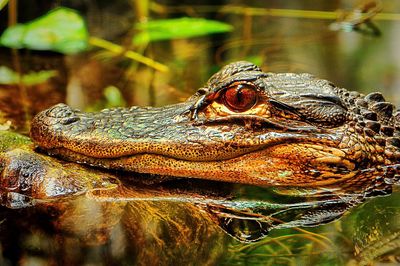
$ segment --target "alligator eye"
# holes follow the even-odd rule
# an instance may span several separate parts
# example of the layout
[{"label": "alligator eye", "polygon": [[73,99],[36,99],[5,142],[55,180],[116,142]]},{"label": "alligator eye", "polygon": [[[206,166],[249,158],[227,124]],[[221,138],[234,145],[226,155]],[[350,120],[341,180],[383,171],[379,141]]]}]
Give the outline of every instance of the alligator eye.
[{"label": "alligator eye", "polygon": [[232,111],[236,112],[240,112],[247,111],[255,105],[257,101],[257,94],[255,86],[251,84],[243,83],[241,84],[233,84],[226,89],[223,95],[223,104],[227,107]]}]

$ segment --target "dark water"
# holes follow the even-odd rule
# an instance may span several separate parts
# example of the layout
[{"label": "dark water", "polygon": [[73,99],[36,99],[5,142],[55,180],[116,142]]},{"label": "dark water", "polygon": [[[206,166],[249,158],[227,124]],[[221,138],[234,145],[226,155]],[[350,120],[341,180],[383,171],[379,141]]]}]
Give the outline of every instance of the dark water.
[{"label": "dark water", "polygon": [[[266,188],[190,180],[159,180],[151,177],[123,176],[50,160],[50,167],[39,154],[40,169],[45,166],[52,170],[43,175],[30,176],[5,183],[3,170],[0,217],[0,265],[215,265],[397,265],[400,260],[400,228],[399,193],[396,186],[392,195],[363,200],[352,194],[329,195],[325,198],[301,197],[301,191],[282,191]],[[97,49],[80,55],[68,56],[46,52],[20,51],[18,56],[23,72],[57,69],[57,76],[43,83],[21,88],[14,84],[0,85],[0,116],[2,127],[23,133],[28,131],[30,118],[39,111],[58,102],[65,102],[77,108],[95,110],[112,105],[162,105],[181,101],[191,95],[223,64],[238,60],[250,60],[261,65],[266,72],[307,72],[329,80],[341,87],[362,92],[381,91],[388,100],[399,106],[400,63],[399,38],[400,21],[398,17],[384,16],[372,20],[380,32],[380,36],[352,31],[332,31],[329,27],[333,19],[316,19],[302,13],[291,16],[281,11],[278,16],[271,15],[267,9],[323,10],[332,11],[342,8],[352,8],[356,2],[324,1],[271,1],[264,3],[256,1],[235,1],[224,7],[248,5],[258,9],[240,9],[236,12],[222,11],[223,4],[213,3],[196,6],[164,1],[150,3],[150,17],[198,16],[216,19],[230,23],[234,26],[234,32],[206,37],[155,43],[147,47],[147,55],[168,66],[170,71],[166,73],[158,72],[121,57],[111,55]],[[75,1],[57,1],[54,5],[63,5],[78,9],[87,17],[91,34],[122,43],[131,34],[130,27],[141,14],[139,5],[133,6],[125,1],[117,1],[113,4]],[[23,152],[11,149],[14,153],[6,154],[2,147],[2,167],[16,160],[26,161],[30,155],[29,140],[24,140],[15,147],[22,147]],[[20,5],[21,20],[28,20],[40,15],[53,6],[41,3],[29,11],[21,0]],[[382,13],[399,15],[400,5],[395,1],[382,1]],[[4,48],[0,52],[0,64],[12,67],[15,54]],[[115,97],[104,92],[110,86],[118,87],[116,102]],[[44,177],[38,186],[34,181],[37,176]],[[17,185],[17,190],[5,189]],[[6,143],[3,135],[2,144]]]}]

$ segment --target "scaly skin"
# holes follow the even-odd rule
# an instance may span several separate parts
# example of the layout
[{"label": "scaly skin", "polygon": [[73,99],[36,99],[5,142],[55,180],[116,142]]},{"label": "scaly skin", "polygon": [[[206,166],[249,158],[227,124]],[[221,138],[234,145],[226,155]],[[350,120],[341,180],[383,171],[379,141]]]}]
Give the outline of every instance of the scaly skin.
[{"label": "scaly skin", "polygon": [[64,104],[59,104],[38,114],[32,121],[31,136],[36,145],[50,154],[69,160],[106,168],[180,177],[189,177],[268,186],[296,186],[322,188],[339,185],[353,189],[362,185],[367,193],[389,193],[392,183],[398,181],[397,173],[400,166],[399,114],[393,114],[394,106],[384,100],[381,94],[373,93],[366,96],[337,87],[331,83],[306,74],[285,73],[281,74],[265,73],[249,62],[238,62],[228,65],[211,77],[207,84],[185,102],[164,107],[139,107],[107,109],[97,113],[85,113],[72,109]]},{"label": "scaly skin", "polygon": [[98,189],[115,189],[117,183],[114,177],[100,172],[93,169],[87,169],[80,165],[63,162],[45,155],[33,152],[33,144],[28,137],[23,136],[13,132],[0,130],[0,205],[12,208],[20,208],[30,206],[36,204],[36,200],[51,200],[84,194],[88,191]]}]

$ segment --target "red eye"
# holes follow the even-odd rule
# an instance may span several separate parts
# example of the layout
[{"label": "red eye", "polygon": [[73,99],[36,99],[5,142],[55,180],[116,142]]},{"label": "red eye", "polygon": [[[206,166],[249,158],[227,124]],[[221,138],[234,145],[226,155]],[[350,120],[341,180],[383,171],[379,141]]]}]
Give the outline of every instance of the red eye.
[{"label": "red eye", "polygon": [[251,84],[234,84],[226,89],[223,95],[223,101],[226,107],[235,112],[240,112],[247,111],[255,105],[257,101],[257,94],[255,86]]}]

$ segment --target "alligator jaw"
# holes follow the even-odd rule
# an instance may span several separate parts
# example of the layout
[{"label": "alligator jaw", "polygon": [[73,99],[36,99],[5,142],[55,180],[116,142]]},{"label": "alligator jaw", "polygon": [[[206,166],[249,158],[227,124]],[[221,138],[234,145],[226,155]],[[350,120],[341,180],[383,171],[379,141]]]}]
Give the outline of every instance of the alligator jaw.
[{"label": "alligator jaw", "polygon": [[220,181],[268,186],[326,187],[351,178],[358,173],[353,163],[343,157],[344,153],[334,147],[322,152],[321,146],[313,144],[294,144],[276,145],[225,160],[196,161],[182,160],[158,154],[139,154],[114,158],[95,158],[76,153],[62,148],[47,150],[48,154],[55,155],[64,159],[103,168],[170,176],[196,178]]}]

